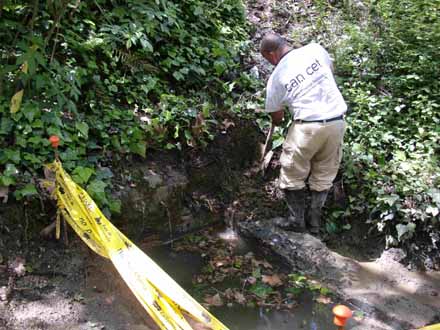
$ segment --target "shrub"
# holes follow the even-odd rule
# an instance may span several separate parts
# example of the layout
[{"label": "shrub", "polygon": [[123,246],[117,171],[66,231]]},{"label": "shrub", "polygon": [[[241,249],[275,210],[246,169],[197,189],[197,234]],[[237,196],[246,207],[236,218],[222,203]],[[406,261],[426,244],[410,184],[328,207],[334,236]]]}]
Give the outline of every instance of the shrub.
[{"label": "shrub", "polygon": [[[47,138],[54,133],[62,138],[60,157],[68,171],[81,172],[81,168],[90,168],[93,172],[79,183],[93,187],[93,191],[103,192],[106,187],[96,176],[99,165],[104,165],[107,158],[117,158],[129,154],[138,154],[144,158],[148,149],[172,148],[186,146],[201,146],[212,137],[211,131],[217,105],[217,92],[227,82],[237,78],[241,52],[246,38],[243,4],[239,0],[211,1],[189,0],[134,1],[101,0],[91,1],[11,1],[1,3],[0,35],[3,42],[0,46],[0,115],[0,185],[15,189],[17,199],[26,194],[19,188],[24,187],[29,192],[36,192],[35,187],[28,189],[33,177],[40,176],[42,165],[53,158]],[[24,91],[21,105],[10,112],[10,99],[19,89]],[[101,198],[102,204],[107,204],[108,199]]]},{"label": "shrub", "polygon": [[348,118],[347,145],[345,156],[345,166],[344,177],[353,191],[348,213],[352,215],[363,213],[369,214],[369,221],[381,232],[385,233],[388,246],[404,243],[412,248],[418,247],[412,243],[416,237],[431,250],[439,247],[440,176],[438,170],[439,166],[440,116],[439,112],[440,102],[439,74],[440,60],[438,49],[440,42],[440,14],[436,0],[399,1],[391,0],[378,0],[369,2],[369,14],[366,26],[362,27],[347,23],[345,37],[341,38],[336,50],[339,75],[343,77],[343,94],[352,107]]}]

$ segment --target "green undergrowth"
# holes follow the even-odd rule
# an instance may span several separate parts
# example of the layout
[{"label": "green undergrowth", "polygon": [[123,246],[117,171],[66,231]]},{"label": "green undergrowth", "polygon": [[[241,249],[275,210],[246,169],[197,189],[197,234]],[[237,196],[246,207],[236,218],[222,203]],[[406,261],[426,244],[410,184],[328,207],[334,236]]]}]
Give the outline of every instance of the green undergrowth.
[{"label": "green undergrowth", "polygon": [[[41,193],[36,180],[43,176],[42,165],[54,159],[47,137],[54,134],[61,136],[60,157],[65,167],[105,210],[117,212],[121,205],[109,195],[112,163],[129,160],[133,155],[145,158],[152,149],[204,148],[213,138],[217,129],[223,129],[231,123],[223,118],[232,115],[255,121],[268,131],[268,118],[253,111],[263,106],[262,81],[256,81],[244,68],[242,60],[249,52],[250,44],[242,1],[237,0],[129,1],[106,0],[82,1],[6,1],[0,3],[0,196],[8,194],[20,200]],[[440,42],[440,10],[437,0],[378,0],[333,2],[318,0],[306,3],[278,2],[272,10],[274,23],[278,17],[292,24],[276,23],[273,28],[289,35],[289,39],[304,44],[314,40],[323,44],[335,58],[338,84],[350,108],[343,164],[341,171],[348,202],[343,208],[329,209],[327,231],[337,231],[350,228],[358,221],[366,221],[385,238],[388,246],[403,245],[416,254],[429,253],[439,247],[440,178],[438,173],[440,136],[440,61],[438,49]],[[22,87],[24,92],[22,103],[17,113],[10,113],[10,98]],[[276,130],[274,148],[282,145],[285,128]],[[19,69],[24,62],[29,66],[27,74]]]},{"label": "green undergrowth", "polygon": [[349,106],[344,158],[341,170],[344,184],[348,193],[348,203],[342,208],[329,210],[330,226],[326,227],[333,232],[350,227],[347,223],[356,225],[356,221],[365,221],[371,225],[370,233],[374,232],[382,234],[388,247],[402,245],[409,251],[423,259],[440,248],[439,224],[440,196],[439,156],[440,134],[440,84],[438,78],[440,71],[440,59],[438,49],[440,42],[440,14],[438,0],[369,0],[337,2],[334,7],[324,1],[315,1],[313,9],[315,14],[310,34],[301,35],[302,41],[316,40],[328,48],[335,58],[338,84]]},{"label": "green undergrowth", "polygon": [[437,49],[440,42],[440,14],[438,2],[433,0],[402,1],[380,0],[365,3],[364,26],[347,22],[345,29],[345,38],[341,38],[335,51],[344,95],[351,107],[348,119],[347,143],[345,156],[344,177],[350,188],[349,207],[343,215],[354,217],[360,214],[368,214],[368,222],[378,231],[385,234],[387,247],[404,243],[411,251],[421,255],[420,246],[424,247],[424,252],[440,247],[439,226],[440,191],[439,160],[440,124],[440,84],[438,79],[440,60]]},{"label": "green undergrowth", "polygon": [[[328,211],[326,228],[329,233],[336,233],[367,222],[370,226],[370,231],[365,233],[365,237],[378,234],[385,238],[386,247],[404,246],[414,257],[429,261],[430,257],[437,255],[440,247],[440,177],[439,173],[440,129],[440,58],[438,50],[440,43],[440,6],[437,0],[405,0],[329,1],[317,0],[309,3],[284,2],[275,4],[271,12],[274,29],[286,35],[292,43],[306,44],[313,41],[318,42],[328,49],[335,60],[337,82],[349,106],[343,163],[340,170],[348,201],[341,207],[332,204]],[[288,121],[277,133],[274,147],[281,146]],[[259,119],[260,127],[267,127],[266,120]],[[286,27],[285,20],[293,23]]]},{"label": "green undergrowth", "polygon": [[[173,1],[128,1],[106,0],[84,1],[10,1],[0,3],[0,117],[0,186],[18,199],[39,194],[37,179],[42,176],[42,166],[54,158],[48,139],[50,135],[58,135],[61,139],[59,154],[65,168],[72,173],[75,181],[85,186],[99,204],[109,210],[117,212],[120,205],[107,194],[112,174],[108,164],[115,161],[125,161],[134,154],[144,158],[150,150],[165,149],[202,148],[212,139],[219,124],[217,117],[234,102],[231,92],[249,84],[250,79],[240,72],[241,56],[248,46],[243,4],[238,0],[206,1],[195,0]],[[22,104],[15,114],[10,111],[11,98],[18,90],[23,90]],[[28,66],[27,72],[23,72],[23,63]]]}]

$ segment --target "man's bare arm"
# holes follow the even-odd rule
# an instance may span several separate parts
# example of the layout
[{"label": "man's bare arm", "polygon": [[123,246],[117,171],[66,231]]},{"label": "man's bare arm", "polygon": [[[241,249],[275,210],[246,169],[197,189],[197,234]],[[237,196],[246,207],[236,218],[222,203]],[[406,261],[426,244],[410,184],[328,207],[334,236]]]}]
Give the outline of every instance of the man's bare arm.
[{"label": "man's bare arm", "polygon": [[282,123],[284,116],[284,110],[279,110],[281,111],[272,112],[270,113],[272,120],[273,125],[278,126]]}]

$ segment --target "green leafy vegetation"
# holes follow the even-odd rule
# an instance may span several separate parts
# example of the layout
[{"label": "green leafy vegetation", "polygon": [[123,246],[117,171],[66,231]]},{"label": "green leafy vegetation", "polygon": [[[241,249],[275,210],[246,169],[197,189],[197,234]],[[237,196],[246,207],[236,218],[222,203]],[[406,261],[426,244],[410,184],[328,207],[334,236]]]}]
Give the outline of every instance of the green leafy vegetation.
[{"label": "green leafy vegetation", "polygon": [[[317,0],[307,4],[288,2],[276,4],[272,11],[274,28],[287,36],[293,44],[306,44],[312,41],[318,42],[325,46],[335,59],[337,82],[349,106],[343,163],[341,167],[342,178],[347,195],[348,203],[342,207],[335,206],[327,212],[326,230],[332,234],[357,226],[362,221],[370,224],[370,230],[366,235],[379,233],[385,237],[387,246],[404,246],[415,255],[432,254],[440,247],[440,178],[439,174],[440,118],[440,59],[438,48],[440,41],[440,8],[437,0],[377,0],[332,2]],[[287,122],[275,135],[276,147],[282,143],[285,128],[291,123]],[[268,126],[266,119],[257,119],[261,128]],[[285,20],[293,22],[292,26],[285,26]]]},{"label": "green leafy vegetation", "polygon": [[[123,1],[107,0],[85,1],[9,1],[0,3],[0,34],[2,41],[0,49],[0,185],[10,187],[18,199],[36,193],[34,179],[42,174],[42,165],[54,159],[48,139],[51,134],[61,137],[60,156],[65,168],[73,173],[74,180],[85,186],[100,205],[116,210],[120,207],[108,196],[109,176],[100,177],[100,168],[111,161],[124,160],[130,155],[145,157],[149,150],[191,147],[202,147],[212,139],[218,113],[224,109],[222,97],[226,87],[239,77],[240,53],[246,46],[244,11],[241,0],[211,1],[188,0],[182,1]],[[22,106],[10,112],[11,97],[19,90],[23,90]]]},{"label": "green leafy vegetation", "polygon": [[[19,1],[7,0],[0,3],[0,184],[18,199],[38,195],[37,178],[42,176],[42,165],[54,159],[48,137],[55,134],[61,137],[59,155],[65,167],[106,211],[118,212],[121,205],[109,195],[113,165],[137,156],[144,157],[153,149],[203,148],[212,140],[217,128],[221,128],[220,113],[225,110],[238,117],[256,121],[260,128],[269,128],[268,118],[254,112],[263,106],[262,80],[258,81],[243,68],[242,57],[250,50],[243,5],[239,0],[208,1],[194,0],[127,1],[109,0],[79,1]],[[289,29],[288,37],[296,43],[320,42],[335,56],[338,83],[350,107],[342,176],[348,195],[348,206],[330,210],[326,230],[333,233],[356,226],[354,219],[370,222],[372,229],[384,234],[388,246],[405,245],[416,252],[421,243],[429,252],[439,246],[440,182],[439,174],[440,116],[439,56],[440,32],[439,3],[435,0],[377,0],[332,2],[318,0],[308,3],[280,2],[272,9],[274,28],[283,32]],[[274,135],[274,148],[281,146],[286,127],[277,129]],[[22,100],[11,113],[11,99],[18,90],[23,90]],[[292,28],[284,26],[287,19]]]},{"label": "green leafy vegetation", "polygon": [[432,0],[402,1],[388,0],[337,2],[335,8],[325,1],[317,1],[308,10],[314,12],[315,16],[307,33],[297,34],[297,28],[292,31],[294,39],[306,43],[312,40],[321,42],[335,56],[337,80],[349,107],[343,164],[341,168],[342,178],[348,194],[348,203],[343,207],[330,210],[326,230],[331,233],[356,226],[354,219],[369,223],[372,231],[376,231],[385,236],[387,246],[403,245],[415,254],[420,255],[420,247],[427,254],[439,248],[440,238],[438,234],[440,201],[439,153],[440,131],[440,85],[438,80],[440,59],[437,52],[440,41],[439,4]]},{"label": "green leafy vegetation", "polygon": [[312,280],[301,274],[288,274],[289,282],[288,281],[289,287],[285,290],[295,295],[298,295],[307,290],[317,293],[323,296],[330,296],[332,293],[328,288],[324,287],[316,281]]},{"label": "green leafy vegetation", "polygon": [[368,11],[363,27],[353,23],[345,23],[345,38],[341,38],[335,50],[344,94],[352,107],[348,119],[348,140],[345,156],[344,178],[349,184],[351,194],[347,215],[368,214],[370,223],[380,232],[386,233],[387,246],[414,241],[418,233],[429,249],[438,247],[439,212],[440,204],[439,148],[440,136],[440,84],[438,79],[440,60],[437,49],[440,42],[440,14],[438,2],[431,0],[403,1],[381,0],[367,2]]}]

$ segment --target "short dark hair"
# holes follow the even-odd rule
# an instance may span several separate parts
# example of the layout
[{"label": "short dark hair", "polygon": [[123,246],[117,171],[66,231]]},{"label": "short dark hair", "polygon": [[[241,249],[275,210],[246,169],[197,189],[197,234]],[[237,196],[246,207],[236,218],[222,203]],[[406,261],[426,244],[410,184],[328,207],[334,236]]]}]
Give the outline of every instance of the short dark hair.
[{"label": "short dark hair", "polygon": [[260,45],[260,51],[261,53],[266,52],[273,52],[277,50],[281,47],[286,44],[286,41],[280,35],[273,33],[267,33],[263,38]]}]

